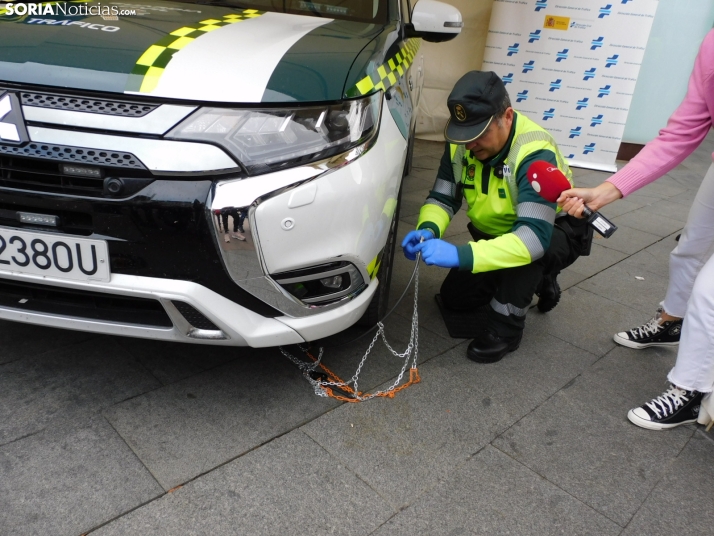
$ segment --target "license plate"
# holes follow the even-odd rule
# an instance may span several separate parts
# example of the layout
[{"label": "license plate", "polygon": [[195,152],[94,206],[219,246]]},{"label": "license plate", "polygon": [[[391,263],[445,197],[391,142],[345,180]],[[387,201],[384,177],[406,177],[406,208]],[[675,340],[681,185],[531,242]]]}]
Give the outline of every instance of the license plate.
[{"label": "license plate", "polygon": [[31,232],[0,228],[0,272],[13,272],[76,280],[109,281],[110,275],[108,249],[105,241]]}]

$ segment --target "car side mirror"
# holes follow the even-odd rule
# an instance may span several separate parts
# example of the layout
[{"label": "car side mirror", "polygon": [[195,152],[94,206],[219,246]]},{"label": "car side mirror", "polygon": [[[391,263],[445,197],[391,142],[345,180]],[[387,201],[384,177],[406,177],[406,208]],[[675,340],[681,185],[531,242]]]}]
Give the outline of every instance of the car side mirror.
[{"label": "car side mirror", "polygon": [[448,4],[435,0],[419,0],[413,9],[411,18],[412,22],[405,25],[406,37],[420,38],[430,42],[442,42],[450,40],[459,35],[463,26],[462,16],[458,9]]}]

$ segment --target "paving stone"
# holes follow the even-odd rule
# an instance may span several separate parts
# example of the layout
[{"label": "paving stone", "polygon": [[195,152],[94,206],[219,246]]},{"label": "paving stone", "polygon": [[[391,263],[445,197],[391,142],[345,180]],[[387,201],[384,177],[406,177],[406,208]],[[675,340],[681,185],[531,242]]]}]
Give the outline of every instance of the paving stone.
[{"label": "paving stone", "polygon": [[562,291],[566,290],[571,287],[575,286],[589,277],[574,270],[569,268],[565,268],[559,275],[558,278],[558,282],[560,286]]},{"label": "paving stone", "polygon": [[401,197],[400,218],[402,221],[405,217],[418,215],[421,208],[424,204],[429,192],[429,189],[423,189],[419,190],[415,190],[410,192],[404,192]]},{"label": "paving stone", "polygon": [[324,413],[338,404],[334,400],[317,397],[295,365],[282,356],[277,348],[261,350],[246,349],[236,361],[126,401],[105,410],[106,417],[166,490],[170,489],[212,469]]},{"label": "paving stone", "polygon": [[29,324],[0,320],[0,365],[21,359],[26,356],[37,355],[45,352],[52,351],[58,348],[75,344],[98,337],[94,334],[76,331],[62,330]]},{"label": "paving stone", "polygon": [[466,342],[420,367],[422,382],[400,393],[393,399],[373,400],[366,404],[352,404],[341,407],[304,426],[303,430],[383,496],[397,509],[411,503],[438,481],[449,478],[465,460],[489,442],[499,433],[540,404],[594,361],[596,357],[545,333],[526,329],[520,348],[497,363],[486,365],[474,363],[465,358]]},{"label": "paving stone", "polygon": [[300,431],[294,431],[267,444],[262,447],[163,497],[132,512],[92,533],[101,536],[136,534],[168,535],[247,534],[255,536],[285,534],[325,535],[330,534],[367,535],[395,513],[383,499]]},{"label": "paving stone", "polygon": [[649,400],[663,390],[666,373],[673,363],[673,351],[657,349],[653,352],[617,348],[586,371],[569,386],[558,393],[495,440],[494,445],[548,480],[622,526],[627,524],[692,435],[693,429],[680,427],[663,434],[635,427],[626,418],[627,411]]},{"label": "paving stone", "polygon": [[164,385],[186,378],[236,359],[238,353],[235,348],[193,344],[178,343],[123,337],[117,337],[115,341],[147,369]]},{"label": "paving stone", "polygon": [[604,247],[598,243],[592,243],[591,255],[579,257],[569,268],[579,273],[589,277],[603,271],[607,268],[618,263],[628,256],[620,251]]},{"label": "paving stone", "polygon": [[652,536],[677,534],[679,536],[697,536],[711,533],[714,525],[714,511],[711,507],[712,491],[712,482],[714,478],[714,439],[701,428],[692,438],[674,462],[668,468],[667,472],[622,534],[626,536]]},{"label": "paving stone", "polygon": [[79,535],[162,494],[163,490],[106,421],[100,415],[93,415],[80,425],[67,428],[54,428],[0,447],[0,534],[47,535]]},{"label": "paving stone", "polygon": [[705,173],[699,173],[683,164],[682,164],[668,172],[666,176],[670,178],[675,183],[686,189],[693,190],[697,190],[701,184]]},{"label": "paving stone", "polygon": [[677,245],[673,235],[631,256],[627,260],[627,264],[630,269],[642,272],[648,272],[656,274],[664,278],[668,279],[669,275],[669,255],[672,249]]},{"label": "paving stone", "polygon": [[404,193],[412,192],[418,190],[429,190],[433,187],[434,181],[433,177],[431,178],[427,178],[421,177],[412,173],[404,178],[402,182],[402,189]]},{"label": "paving stone", "polygon": [[640,311],[602,297],[577,287],[573,287],[563,292],[559,303],[556,308],[545,314],[541,313],[536,309],[531,309],[527,316],[526,329],[542,330],[571,344],[599,356],[603,356],[617,345],[613,340],[613,334],[641,324],[646,320]]},{"label": "paving stone", "polygon": [[439,163],[441,158],[441,154],[437,154],[433,153],[427,154],[423,153],[421,154],[417,154],[416,151],[412,159],[412,168],[434,170],[438,169]]},{"label": "paving stone", "polygon": [[451,477],[407,509],[398,514],[373,533],[374,536],[392,536],[422,534],[433,536],[477,535],[550,534],[585,535],[602,536],[619,534],[622,528],[496,449],[488,446],[459,468]]},{"label": "paving stone", "polygon": [[682,194],[668,198],[669,202],[685,206],[684,210],[688,213],[696,196],[697,190],[691,189]]},{"label": "paving stone", "polygon": [[56,427],[80,419],[118,402],[159,387],[159,382],[145,369],[122,349],[109,337],[98,337],[91,340],[54,351],[29,356],[0,367],[0,445],[37,432],[49,426]]},{"label": "paving stone", "polygon": [[[672,198],[667,199],[642,207],[641,211],[654,215],[661,221],[669,221],[669,225],[674,225],[678,222],[681,229],[684,223],[686,223],[689,211],[688,207],[686,208],[677,203],[672,203]],[[648,229],[643,229],[640,227],[635,227],[641,229],[649,232]],[[659,223],[655,225],[659,228]]]},{"label": "paving stone", "polygon": [[[584,170],[578,170],[578,172],[574,172],[574,182],[577,187],[584,187],[591,188],[597,186],[613,175],[610,173],[601,172],[582,169]],[[577,168],[570,168],[574,170]]]},{"label": "paving stone", "polygon": [[641,188],[636,192],[638,195],[653,196],[664,198],[672,197],[680,194],[686,191],[688,188],[684,187],[666,174],[653,182]]},{"label": "paving stone", "polygon": [[[648,211],[644,208],[635,210],[612,219],[613,223],[619,227],[625,226],[659,236],[664,237],[682,229],[685,224],[681,221],[674,220]],[[649,206],[650,209],[655,206],[659,206],[662,201]]]},{"label": "paving stone", "polygon": [[630,197],[618,200],[600,209],[599,212],[609,219],[612,219],[623,214],[625,214],[648,205],[644,203],[638,202]]},{"label": "paving stone", "polygon": [[409,175],[411,177],[415,177],[419,179],[427,182],[425,187],[430,189],[433,187],[438,167],[438,162],[435,167],[427,169],[423,168],[412,168],[412,169]]},{"label": "paving stone", "polygon": [[644,248],[661,239],[661,237],[652,233],[645,232],[623,225],[618,225],[618,230],[607,239],[595,232],[593,243],[599,245],[630,255]]},{"label": "paving stone", "polygon": [[[641,311],[650,318],[665,295],[669,278],[653,271],[645,271],[646,265],[637,260],[632,261],[628,258],[609,268],[578,284],[578,287],[605,298]],[[637,277],[643,277],[645,280],[638,280]]]}]

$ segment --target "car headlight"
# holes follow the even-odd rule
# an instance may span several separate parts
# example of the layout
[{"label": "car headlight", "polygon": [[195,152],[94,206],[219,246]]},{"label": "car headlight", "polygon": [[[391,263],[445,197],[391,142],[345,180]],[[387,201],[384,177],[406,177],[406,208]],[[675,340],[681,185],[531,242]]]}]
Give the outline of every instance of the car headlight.
[{"label": "car headlight", "polygon": [[252,174],[264,173],[275,169],[300,165],[343,153],[370,140],[377,132],[381,111],[382,91],[367,97],[330,105],[283,108],[256,108],[236,109],[203,107],[190,116],[167,134],[166,138],[212,142],[218,144],[226,150]]}]

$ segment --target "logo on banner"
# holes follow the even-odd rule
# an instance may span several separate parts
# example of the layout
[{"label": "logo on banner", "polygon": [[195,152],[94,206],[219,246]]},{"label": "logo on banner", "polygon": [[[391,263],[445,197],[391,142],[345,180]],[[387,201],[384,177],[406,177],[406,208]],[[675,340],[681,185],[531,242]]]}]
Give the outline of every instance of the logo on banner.
[{"label": "logo on banner", "polygon": [[547,8],[547,0],[536,0],[536,4],[535,11],[538,12],[543,9],[546,8]]},{"label": "logo on banner", "polygon": [[518,93],[516,102],[518,103],[524,101],[528,99],[528,90],[524,90],[524,91]]},{"label": "logo on banner", "polygon": [[503,80],[504,85],[506,85],[513,82],[513,73],[509,73],[509,74],[502,77],[502,82]]},{"label": "logo on banner", "polygon": [[549,110],[544,111],[543,116],[543,120],[545,121],[549,119],[551,119],[555,117],[555,110],[554,108],[550,108]]},{"label": "logo on banner", "polygon": [[598,18],[602,19],[603,18],[610,15],[611,11],[612,5],[609,4],[605,6],[600,8]]},{"label": "logo on banner", "polygon": [[618,61],[619,55],[616,54],[606,59],[606,68],[610,68],[611,66],[619,64],[618,63]]},{"label": "logo on banner", "polygon": [[570,133],[569,138],[572,139],[577,137],[581,135],[581,131],[582,127],[580,126],[570,130]]},{"label": "logo on banner", "polygon": [[557,57],[556,62],[560,62],[560,61],[568,59],[568,55],[569,49],[565,48],[563,51],[557,52]]},{"label": "logo on banner", "polygon": [[559,30],[567,31],[570,25],[570,18],[568,17],[555,16],[551,15],[546,15],[544,22],[544,28]]},{"label": "logo on banner", "polygon": [[511,56],[518,53],[519,51],[519,43],[514,43],[514,44],[508,47],[508,51],[507,56]]},{"label": "logo on banner", "polygon": [[582,99],[577,101],[577,105],[576,110],[580,110],[588,107],[589,102],[588,104],[589,99],[588,98],[584,98]]},{"label": "logo on banner", "polygon": [[604,45],[603,44],[604,37],[601,36],[596,39],[594,39],[591,43],[591,49],[589,50],[596,50]]},{"label": "logo on banner", "polygon": [[552,92],[557,91],[555,90],[561,89],[561,84],[562,80],[560,79],[556,79],[556,80],[550,83],[550,87],[549,91]]},{"label": "logo on banner", "polygon": [[583,81],[584,79],[586,81],[596,77],[595,76],[596,72],[596,68],[594,67],[590,69],[585,71]]},{"label": "logo on banner", "polygon": [[584,146],[584,150],[583,154],[587,155],[588,154],[595,152],[595,149],[596,143],[593,142]]},{"label": "logo on banner", "polygon": [[572,153],[570,154],[565,157],[567,159],[571,159],[575,157],[575,154]]},{"label": "logo on banner", "polygon": [[630,1],[633,1],[631,0],[622,0],[621,2],[622,4],[626,4]]},{"label": "logo on banner", "polygon": [[534,42],[540,40],[541,36],[540,37],[541,30],[539,29],[529,34],[529,43],[533,43]]},{"label": "logo on banner", "polygon": [[609,84],[598,90],[598,98],[601,98],[610,94],[611,87]]},{"label": "logo on banner", "polygon": [[523,73],[527,73],[533,70],[534,68],[534,60],[530,60],[529,62],[523,64]]},{"label": "logo on banner", "polygon": [[593,127],[597,126],[602,124],[603,116],[604,115],[600,114],[591,119],[591,123],[590,126]]}]

